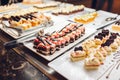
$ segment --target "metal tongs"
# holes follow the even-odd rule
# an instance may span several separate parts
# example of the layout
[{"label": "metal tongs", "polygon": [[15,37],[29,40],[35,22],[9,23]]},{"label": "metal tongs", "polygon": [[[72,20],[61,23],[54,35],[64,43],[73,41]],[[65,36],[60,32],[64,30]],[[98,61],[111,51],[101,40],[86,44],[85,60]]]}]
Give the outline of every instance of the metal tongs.
[{"label": "metal tongs", "polygon": [[[97,30],[103,29],[104,28],[111,24],[115,23],[116,22],[117,18],[119,15],[118,15],[115,17],[109,17],[104,20],[107,22],[112,21],[114,22],[112,22],[109,24],[102,26],[104,27],[97,28]],[[113,21],[114,19],[115,21]]]},{"label": "metal tongs", "polygon": [[[4,47],[7,49],[11,49],[17,47],[22,46],[26,43],[33,42],[34,40],[34,37],[37,37],[41,35],[41,36],[44,35],[44,30],[42,30],[44,29],[40,30],[39,34],[38,32],[33,34],[29,36],[29,35],[26,37],[21,38],[16,40],[14,40],[4,43]],[[33,38],[31,38],[32,36]],[[41,33],[41,34],[40,35],[40,33]],[[29,40],[29,38],[30,38],[30,39]],[[26,39],[27,39],[27,40],[26,41]]]},{"label": "metal tongs", "polygon": [[[1,23],[4,29],[5,28],[9,28],[13,29],[18,32],[18,35],[18,36],[22,36],[21,35],[23,31],[19,28],[17,28],[10,26],[10,25],[8,21],[2,20]],[[15,34],[16,36],[17,34],[16,34],[11,30],[11,32]]]},{"label": "metal tongs", "polygon": [[109,21],[116,20],[119,15],[115,16],[117,17],[109,17],[105,19],[105,21]]}]

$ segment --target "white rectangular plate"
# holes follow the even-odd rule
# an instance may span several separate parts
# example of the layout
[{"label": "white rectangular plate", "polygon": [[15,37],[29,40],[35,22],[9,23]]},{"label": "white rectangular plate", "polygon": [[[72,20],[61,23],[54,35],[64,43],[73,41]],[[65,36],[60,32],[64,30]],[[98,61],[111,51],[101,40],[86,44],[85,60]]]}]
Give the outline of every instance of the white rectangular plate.
[{"label": "white rectangular plate", "polygon": [[[60,14],[62,15],[57,15],[58,17],[62,17],[66,20],[68,20],[73,17],[79,14],[80,15],[91,12],[95,11],[95,9],[93,9],[85,7],[83,11],[80,11],[72,14],[66,15],[64,15]],[[55,14],[54,16],[56,16]]]},{"label": "white rectangular plate", "polygon": [[[96,12],[98,13],[98,15],[95,19],[95,20],[87,24],[85,24],[85,26],[95,28],[93,29],[97,29],[109,24],[115,22],[117,19],[118,21],[118,17],[116,20],[109,21],[105,21],[106,18],[111,17],[115,17],[119,15],[117,14],[116,14],[104,11],[100,10]],[[74,21],[74,17],[75,17],[74,15],[73,17],[68,20]],[[75,15],[77,16],[79,15]],[[81,14],[80,13],[80,15],[81,15]]]},{"label": "white rectangular plate", "polygon": [[[89,36],[95,32],[97,30],[86,28],[86,31],[84,35],[73,43],[71,43],[67,46],[65,46],[65,47],[60,49],[60,50],[55,52],[55,53],[51,55],[47,55],[47,56],[37,52],[33,47],[33,43],[28,43],[24,44],[27,48],[31,50],[40,56],[49,61],[53,60],[53,59],[62,54],[67,50],[72,47],[76,44]],[[56,27],[57,29],[59,28],[57,27]],[[49,30],[51,31],[50,28]],[[55,28],[54,29],[55,31]]]},{"label": "white rectangular plate", "polygon": [[[35,29],[31,29],[28,31],[24,31],[24,32],[20,34],[20,35],[19,37],[19,33],[15,30],[11,28],[3,28],[1,25],[1,30],[3,31],[15,39],[21,38],[27,35],[38,32],[39,31],[42,29],[47,29],[49,27],[45,27],[40,25],[41,26],[36,27]],[[46,25],[49,26],[51,25]]]},{"label": "white rectangular plate", "polygon": [[[73,47],[72,49],[61,56],[50,62],[48,65],[49,66],[55,70],[57,72],[66,78],[66,79],[71,80],[119,80],[120,78],[120,68],[116,69],[119,66],[117,65],[116,65],[116,59],[113,63],[114,58],[113,60],[113,57],[116,52],[114,52],[110,55],[108,55],[104,61],[104,64],[100,66],[98,70],[86,70],[84,67],[84,60],[82,60],[77,62],[73,62],[70,60],[70,56],[71,52],[75,49]],[[109,73],[110,73],[109,78],[106,78]],[[76,45],[78,46],[82,45],[80,44]],[[120,46],[118,50],[120,51]],[[120,57],[120,52],[119,54],[119,59]],[[119,63],[117,63],[118,64],[120,65],[120,60]],[[89,39],[93,38],[93,36],[90,38]],[[112,76],[113,75],[115,76]]]}]

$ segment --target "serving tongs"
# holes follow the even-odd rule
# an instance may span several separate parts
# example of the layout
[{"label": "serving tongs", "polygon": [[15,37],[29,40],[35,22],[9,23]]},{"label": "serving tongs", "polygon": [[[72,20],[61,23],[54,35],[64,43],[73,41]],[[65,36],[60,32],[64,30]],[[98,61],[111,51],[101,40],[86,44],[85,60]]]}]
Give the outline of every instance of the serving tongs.
[{"label": "serving tongs", "polygon": [[17,31],[18,35],[14,32],[11,30],[12,33],[18,36],[21,36],[22,32],[23,33],[22,29],[18,28],[17,28],[10,26],[10,23],[8,21],[4,20],[2,20],[1,23],[3,27],[3,28],[8,29],[6,28],[15,29],[13,30]]},{"label": "serving tongs", "polygon": [[[44,32],[44,30],[43,29],[39,31],[39,33],[38,32],[27,36],[28,37],[24,37],[19,39],[14,40],[4,43],[4,47],[7,49],[11,49],[17,47],[22,46],[26,43],[29,43],[34,41],[35,37],[39,37],[39,39],[43,39],[41,37],[45,35]],[[39,34],[40,32],[42,34]],[[32,37],[34,38],[31,38]]]},{"label": "serving tongs", "polygon": [[[22,46],[26,43],[33,42],[34,40],[35,39],[24,40],[25,38],[24,39],[20,39],[14,40],[4,43],[4,47],[7,49],[11,49],[17,47]],[[33,35],[31,36],[33,36],[37,35],[35,34]],[[32,37],[30,36],[26,38]]]},{"label": "serving tongs", "polygon": [[118,15],[115,17],[109,17],[104,20],[105,22],[114,21],[110,23],[99,28],[96,29],[99,30],[104,28],[110,25],[111,24],[115,23],[116,22],[120,20],[117,20],[117,18],[119,15]]},{"label": "serving tongs", "polygon": [[116,20],[119,15],[115,16],[117,17],[109,17],[104,20],[106,21],[111,21]]}]

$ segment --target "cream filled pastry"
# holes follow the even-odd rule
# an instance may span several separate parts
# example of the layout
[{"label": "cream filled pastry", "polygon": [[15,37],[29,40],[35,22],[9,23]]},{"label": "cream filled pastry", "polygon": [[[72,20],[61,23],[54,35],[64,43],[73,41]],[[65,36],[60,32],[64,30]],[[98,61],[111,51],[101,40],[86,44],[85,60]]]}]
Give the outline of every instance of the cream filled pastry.
[{"label": "cream filled pastry", "polygon": [[100,48],[95,51],[97,51],[101,53],[104,57],[106,57],[108,53],[105,49],[106,48],[101,47]]},{"label": "cream filled pastry", "polygon": [[118,47],[118,44],[115,42],[113,42],[110,46],[112,49],[112,51],[116,51]]},{"label": "cream filled pastry", "polygon": [[103,64],[103,61],[105,58],[101,52],[100,51],[96,51],[96,54],[95,52],[94,56],[99,59],[100,63]]},{"label": "cream filled pastry", "polygon": [[72,61],[78,61],[84,59],[86,56],[86,54],[82,47],[76,47],[72,53],[71,52],[71,56],[70,56]]},{"label": "cream filled pastry", "polygon": [[86,58],[85,61],[84,65],[86,69],[98,69],[98,68],[100,65],[101,64],[98,58],[94,57],[88,57],[90,58]]},{"label": "cream filled pastry", "polygon": [[107,46],[102,47],[106,50],[108,55],[111,54],[112,50],[112,48],[108,46]]},{"label": "cream filled pastry", "polygon": [[89,48],[95,47],[95,42],[92,40],[88,40],[84,42],[83,45]]}]

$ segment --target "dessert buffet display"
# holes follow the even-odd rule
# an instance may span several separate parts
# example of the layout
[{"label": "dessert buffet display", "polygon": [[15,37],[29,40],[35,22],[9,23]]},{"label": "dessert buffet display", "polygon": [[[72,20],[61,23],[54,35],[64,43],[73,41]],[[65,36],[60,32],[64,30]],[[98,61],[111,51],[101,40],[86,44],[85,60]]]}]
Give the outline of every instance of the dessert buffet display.
[{"label": "dessert buffet display", "polygon": [[115,31],[119,31],[120,33],[120,20],[116,21],[112,26],[112,30]]},{"label": "dessert buffet display", "polygon": [[53,22],[50,16],[46,16],[45,14],[38,11],[34,8],[25,8],[27,9],[22,9],[18,11],[12,12],[7,14],[3,14],[2,18],[1,16],[2,24],[4,25],[2,29],[4,31],[14,38],[17,39],[15,38],[19,38],[34,32],[35,30],[35,32],[41,29],[42,28],[47,28],[48,26],[52,26],[53,24]]},{"label": "dessert buffet display", "polygon": [[0,6],[0,13],[13,10],[20,8],[19,6],[15,4],[10,4],[12,5],[8,5]]},{"label": "dessert buffet display", "polygon": [[79,22],[84,24],[94,21],[98,14],[97,12],[90,12],[92,13],[87,13],[83,15],[75,17],[74,20],[75,22]]},{"label": "dessert buffet display", "polygon": [[31,36],[31,40],[32,39],[34,38],[34,42],[28,43],[25,44],[26,47],[34,52],[45,59],[49,61],[53,60],[55,58],[61,54],[65,53],[66,51],[67,50],[74,46],[76,44],[83,40],[87,37],[94,33],[97,30],[92,29],[94,30],[92,30],[88,28],[84,29],[86,28],[82,26],[79,24],[75,23],[72,23],[68,24],[64,27],[65,26],[61,27],[63,29],[59,29],[58,26],[53,28],[58,28],[57,31],[54,32],[50,34],[46,34],[45,32],[45,34],[41,36],[37,36],[36,38],[36,36],[32,38]]},{"label": "dessert buffet display", "polygon": [[77,24],[70,24],[66,26],[64,28],[58,32],[55,32],[50,35],[42,36],[44,37],[40,36],[36,36],[38,37],[34,40],[34,47],[37,51],[38,52],[45,55],[53,55],[51,54],[55,53],[55,51],[61,49],[59,48],[64,48],[64,46],[68,46],[69,44],[74,42],[76,40],[80,38],[85,32],[85,28],[86,27],[80,26]]},{"label": "dessert buffet display", "polygon": [[83,11],[85,6],[83,5],[68,5],[70,6],[61,7],[52,11],[52,14],[57,15],[67,15],[78,12]]},{"label": "dessert buffet display", "polygon": [[27,30],[33,27],[43,24],[45,24],[51,21],[51,18],[47,16],[46,16],[42,13],[36,12],[36,10],[32,9],[33,10],[30,9],[26,10],[28,9],[24,10],[18,11],[12,14],[3,15],[2,20],[8,20],[10,24],[11,27],[17,27],[23,30]]},{"label": "dessert buffet display", "polygon": [[[118,14],[115,14],[100,10],[96,11],[93,9],[86,8],[84,5],[75,5],[66,3],[56,2],[43,2],[43,0],[23,0],[24,5],[25,4],[33,4],[29,6],[26,6],[30,8],[27,8],[16,10],[1,14],[0,17],[1,30],[9,35],[18,41],[22,42],[25,47],[26,48],[36,54],[41,58],[41,57],[45,60],[51,62],[47,64],[57,72],[62,75],[67,79],[74,80],[98,80],[103,76],[105,72],[110,71],[112,72],[113,68],[111,66],[115,67],[118,63],[118,61],[120,66],[120,59],[115,57],[120,55],[117,54],[120,53],[120,33],[116,33],[120,31],[120,20],[118,20]],[[12,5],[0,6],[0,12],[4,12],[9,10],[18,9],[19,7],[14,4],[10,4]],[[45,13],[42,13],[42,8],[44,10],[48,10],[48,12],[43,11]],[[109,27],[105,25],[111,24],[113,24]],[[19,4],[22,6],[23,8],[23,4]],[[108,69],[112,68],[112,70]],[[100,80],[104,80],[106,79],[102,79]],[[118,66],[118,67],[116,69],[120,67]],[[53,24],[54,21],[54,26]]]},{"label": "dessert buffet display", "polygon": [[[94,36],[93,36],[87,40],[75,46],[69,51],[64,54],[58,58],[49,63],[48,65],[60,74],[64,76],[66,78],[72,80],[81,80],[79,79],[86,80],[105,80],[109,78],[112,71],[112,74],[114,69],[114,74],[116,70],[115,69],[118,69],[119,64],[120,60],[118,57],[119,57],[120,41],[120,35],[117,33],[110,32],[109,30],[101,30],[103,31],[99,32]],[[116,78],[113,78],[109,80],[115,79],[119,79],[118,75]],[[112,70],[111,68],[112,66]],[[86,78],[83,78],[84,77]]]},{"label": "dessert buffet display", "polygon": [[95,39],[88,40],[82,43],[82,45],[74,48],[74,51],[71,52],[71,57],[70,57],[72,61],[78,61],[82,59],[85,59],[85,64],[84,62],[85,68],[90,69],[98,69],[99,66],[103,64],[104,64],[105,57],[108,57],[106,56],[111,54],[111,53],[116,51],[120,45],[120,35],[117,33],[110,33],[109,30],[101,30],[103,31],[99,33],[93,38]]}]

